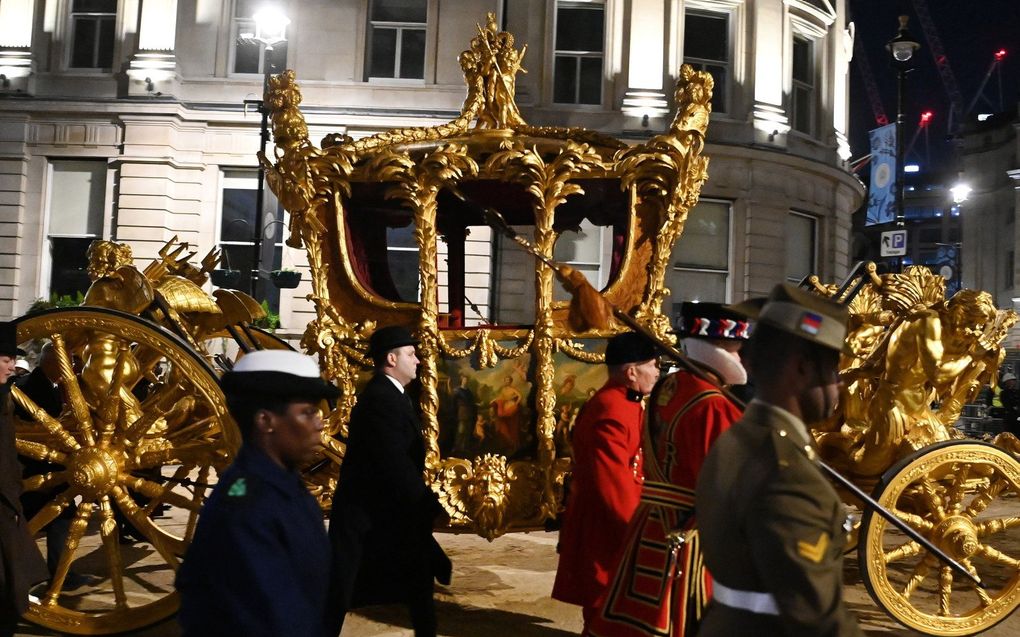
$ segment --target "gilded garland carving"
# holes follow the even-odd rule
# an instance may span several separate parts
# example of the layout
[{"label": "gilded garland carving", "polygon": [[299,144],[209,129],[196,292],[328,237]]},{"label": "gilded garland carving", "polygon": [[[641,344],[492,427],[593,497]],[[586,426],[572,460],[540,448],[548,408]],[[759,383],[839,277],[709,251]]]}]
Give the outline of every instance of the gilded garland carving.
[{"label": "gilded garland carving", "polygon": [[498,341],[494,338],[491,329],[481,328],[475,331],[472,344],[465,348],[456,349],[451,346],[446,337],[438,339],[439,350],[446,358],[457,359],[464,358],[477,351],[479,355],[480,366],[484,368],[491,368],[495,366],[499,359],[511,359],[520,357],[528,350],[533,342],[535,334],[534,330],[529,330],[524,340],[515,347],[509,348],[500,345]]}]

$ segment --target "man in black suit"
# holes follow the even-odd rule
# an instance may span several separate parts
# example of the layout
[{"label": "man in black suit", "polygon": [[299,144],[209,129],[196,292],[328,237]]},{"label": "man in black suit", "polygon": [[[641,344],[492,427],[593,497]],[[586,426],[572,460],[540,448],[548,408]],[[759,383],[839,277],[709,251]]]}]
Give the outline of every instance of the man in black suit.
[{"label": "man in black suit", "polygon": [[47,575],[45,563],[28,531],[20,500],[22,489],[22,468],[17,458],[13,418],[11,416],[9,379],[13,376],[17,356],[26,353],[17,346],[16,326],[12,323],[0,323],[0,637],[14,634],[18,618],[28,607],[30,586],[45,579]]},{"label": "man in black suit", "polygon": [[369,350],[376,372],[359,396],[349,421],[349,438],[332,507],[329,530],[333,553],[332,585],[326,620],[339,633],[347,609],[378,604],[399,603],[408,606],[415,637],[436,636],[436,620],[433,596],[434,578],[448,585],[452,564],[432,535],[433,523],[444,512],[436,496],[424,482],[425,447],[418,416],[404,388],[417,376],[416,340],[405,327],[392,326],[377,329],[370,338]]}]

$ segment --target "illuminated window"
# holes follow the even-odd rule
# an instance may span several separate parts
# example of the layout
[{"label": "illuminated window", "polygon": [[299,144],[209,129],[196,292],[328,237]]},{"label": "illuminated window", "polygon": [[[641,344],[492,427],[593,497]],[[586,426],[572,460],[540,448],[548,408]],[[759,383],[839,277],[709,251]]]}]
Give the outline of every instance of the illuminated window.
[{"label": "illuminated window", "polygon": [[110,70],[113,66],[113,55],[116,32],[117,0],[74,0],[71,9],[71,46],[69,68],[98,69]]},{"label": "illuminated window", "polygon": [[602,87],[604,44],[604,5],[599,2],[557,2],[556,13],[553,102],[564,104],[583,104],[598,105],[602,103]]},{"label": "illuminated window", "polygon": [[815,82],[814,42],[796,35],[793,40],[791,115],[790,119],[794,130],[808,134],[813,134],[813,122]]},{"label": "illuminated window", "polygon": [[727,111],[728,89],[731,76],[730,49],[730,15],[726,13],[710,12],[698,10],[688,10],[685,17],[683,61],[699,70],[706,71],[713,77],[714,86],[712,101],[713,112],[722,113]]},{"label": "illuminated window", "polygon": [[372,0],[371,5],[368,44],[368,78],[424,79],[427,17],[427,0]]}]

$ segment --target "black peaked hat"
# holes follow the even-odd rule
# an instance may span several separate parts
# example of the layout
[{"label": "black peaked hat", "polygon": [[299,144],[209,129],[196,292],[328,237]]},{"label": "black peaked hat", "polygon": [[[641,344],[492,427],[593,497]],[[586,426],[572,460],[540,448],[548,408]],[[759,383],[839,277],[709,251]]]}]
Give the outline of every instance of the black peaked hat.
[{"label": "black peaked hat", "polygon": [[219,380],[225,395],[267,395],[284,399],[308,398],[312,399],[335,398],[341,394],[336,387],[322,379],[318,365],[314,359],[298,352],[287,350],[259,350],[245,355]]},{"label": "black peaked hat", "polygon": [[27,353],[18,347],[16,326],[14,322],[0,322],[0,355],[11,357],[22,356]]},{"label": "black peaked hat", "polygon": [[681,320],[677,334],[682,338],[694,338],[728,340],[747,340],[750,336],[750,322],[746,316],[737,313],[719,303],[711,302],[684,302],[681,307]]},{"label": "black peaked hat", "polygon": [[391,350],[408,345],[417,345],[420,341],[415,338],[407,328],[402,326],[388,326],[379,328],[370,336],[368,355],[373,358],[381,357]]},{"label": "black peaked hat", "polygon": [[605,363],[609,366],[623,365],[627,363],[642,362],[657,358],[658,353],[655,345],[647,338],[635,332],[625,332],[616,335],[608,340],[605,352]]}]

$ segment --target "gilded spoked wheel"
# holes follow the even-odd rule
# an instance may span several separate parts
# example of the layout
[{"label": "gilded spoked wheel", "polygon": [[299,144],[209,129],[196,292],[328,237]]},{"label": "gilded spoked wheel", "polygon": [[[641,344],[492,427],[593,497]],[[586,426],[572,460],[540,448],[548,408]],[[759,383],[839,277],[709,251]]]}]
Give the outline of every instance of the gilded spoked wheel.
[{"label": "gilded spoked wheel", "polygon": [[945,636],[977,634],[1003,620],[1020,604],[1020,540],[1014,531],[1020,524],[1020,464],[1012,454],[998,447],[978,442],[952,441],[925,448],[888,470],[876,488],[875,497],[883,505],[982,580],[985,590],[948,567],[871,510],[862,519],[858,559],[868,590],[878,605],[898,621],[924,634]]},{"label": "gilded spoked wheel", "polygon": [[135,629],[169,617],[178,607],[172,576],[193,535],[199,511],[220,469],[229,463],[240,442],[212,368],[175,335],[131,315],[101,308],[72,308],[29,315],[17,321],[18,338],[23,347],[39,350],[48,341],[35,381],[13,390],[18,451],[26,468],[24,501],[29,528],[51,561],[51,578],[31,590],[36,598],[25,618],[52,629],[73,634],[103,634]]}]

